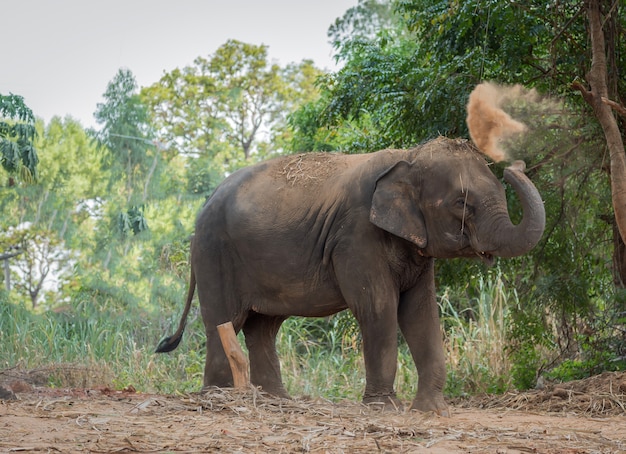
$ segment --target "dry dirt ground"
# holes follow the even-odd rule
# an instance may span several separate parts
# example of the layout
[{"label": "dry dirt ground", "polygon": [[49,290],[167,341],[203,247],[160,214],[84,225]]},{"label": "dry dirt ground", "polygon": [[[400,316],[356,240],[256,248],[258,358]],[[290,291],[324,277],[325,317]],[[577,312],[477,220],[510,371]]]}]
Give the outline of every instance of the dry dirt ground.
[{"label": "dry dirt ground", "polygon": [[322,400],[277,400],[251,388],[246,390],[218,389],[202,394],[170,396],[137,393],[132,389],[116,391],[107,388],[85,389],[54,389],[34,386],[21,379],[10,379],[10,374],[0,373],[0,452],[89,453],[223,452],[232,453],[275,452],[349,453],[362,452],[411,453],[416,452],[444,453],[451,452],[480,453],[626,453],[626,372],[607,373],[584,380],[557,385],[548,385],[542,390],[461,400],[451,402],[452,416],[448,418],[415,412],[381,412],[354,402],[333,403]]}]

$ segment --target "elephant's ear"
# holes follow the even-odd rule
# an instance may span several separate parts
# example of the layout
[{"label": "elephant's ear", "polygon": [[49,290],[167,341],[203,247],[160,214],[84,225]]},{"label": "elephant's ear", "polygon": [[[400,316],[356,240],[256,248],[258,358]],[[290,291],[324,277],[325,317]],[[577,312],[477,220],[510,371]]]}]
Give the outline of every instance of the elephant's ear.
[{"label": "elephant's ear", "polygon": [[416,203],[414,194],[416,189],[410,178],[412,165],[405,161],[400,161],[377,178],[370,213],[370,221],[377,226],[395,235],[412,242],[421,248],[425,248],[427,241],[426,228],[422,214]]}]

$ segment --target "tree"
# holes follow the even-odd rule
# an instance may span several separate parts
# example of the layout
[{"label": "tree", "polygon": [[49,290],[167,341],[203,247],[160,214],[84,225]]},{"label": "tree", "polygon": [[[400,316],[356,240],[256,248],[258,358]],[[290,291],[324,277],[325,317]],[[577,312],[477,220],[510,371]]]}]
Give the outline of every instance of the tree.
[{"label": "tree", "polygon": [[326,100],[320,99],[315,101],[311,101],[301,106],[288,117],[288,123],[291,130],[291,135],[288,147],[292,152],[325,151],[335,151],[341,149],[341,141],[334,128],[326,126],[321,119],[325,108],[327,104]]},{"label": "tree", "polygon": [[[35,181],[37,177],[37,169],[38,159],[37,152],[33,144],[36,135],[35,120],[31,109],[26,106],[21,96],[11,94],[7,95],[0,94],[0,161],[4,169],[11,174],[18,174],[23,181]],[[13,177],[9,177],[9,186],[13,186],[15,182]]]},{"label": "tree", "polygon": [[[547,28],[515,4],[477,0],[454,2],[427,0],[385,2],[395,14],[388,14],[374,2],[359,2],[359,16],[347,13],[341,21],[346,28],[351,21],[358,21],[353,27],[369,22],[387,24],[375,34],[363,32],[353,38],[335,39],[339,58],[345,62],[343,68],[323,81],[319,86],[329,92],[323,118],[326,125],[341,126],[345,121],[362,133],[356,136],[355,146],[362,150],[391,146],[409,146],[440,134],[454,136],[467,135],[465,104],[472,89],[483,80],[495,79],[500,82],[518,82],[537,75],[532,54],[533,49],[546,50]],[[516,33],[509,33],[510,23],[516,23]],[[381,13],[387,20],[375,19]]]},{"label": "tree", "polygon": [[[198,57],[191,66],[175,70],[163,76],[159,82],[142,90],[142,97],[150,107],[151,117],[155,124],[159,140],[178,150],[179,154],[204,161],[203,167],[207,169],[206,178],[216,173],[223,174],[225,168],[232,169],[242,165],[254,155],[261,156],[282,151],[281,147],[287,143],[286,122],[287,115],[298,105],[316,97],[317,93],[314,82],[320,73],[309,60],[283,67],[268,62],[267,46],[247,44],[236,40],[229,40],[208,57]],[[214,161],[212,170],[206,165]]]},{"label": "tree", "polygon": [[65,246],[62,241],[56,233],[45,230],[29,225],[24,225],[12,232],[14,239],[19,238],[20,249],[23,253],[16,257],[13,266],[16,272],[15,286],[16,291],[25,293],[29,297],[32,309],[36,309],[39,305],[42,293],[46,291],[58,292],[62,284],[72,274],[72,254]]},{"label": "tree", "polygon": [[[7,95],[0,94],[0,162],[5,170],[9,173],[8,186],[12,187],[16,185],[14,175],[18,174],[22,181],[33,182],[37,180],[37,167],[39,159],[33,143],[36,137],[35,120],[31,109],[26,106],[21,96],[11,94]],[[23,252],[17,244],[7,244],[0,249],[0,260],[3,264],[6,290],[10,290],[10,280],[9,259],[16,257]]]},{"label": "tree", "polygon": [[142,88],[141,95],[149,110],[151,122],[154,126],[159,141],[163,142],[170,148],[176,149],[179,154],[186,156],[196,157],[213,147],[213,154],[217,155],[222,149],[215,145],[219,141],[221,128],[227,126],[218,121],[214,100],[215,82],[210,75],[202,73],[197,63],[193,65],[166,73],[158,82],[149,87]]},{"label": "tree", "polygon": [[104,95],[105,103],[99,104],[94,115],[98,123],[104,126],[98,135],[100,141],[109,151],[107,165],[111,171],[110,187],[116,184],[122,175],[125,181],[124,191],[126,207],[120,210],[115,217],[118,231],[124,236],[132,232],[136,234],[148,229],[148,225],[144,215],[143,205],[148,197],[148,186],[159,162],[159,150],[156,143],[149,139],[149,132],[147,109],[139,97],[137,83],[131,71],[127,69],[120,69],[114,78],[108,85]]},{"label": "tree", "polygon": [[42,150],[38,173],[38,180],[28,185],[21,185],[8,189],[0,189],[0,210],[7,216],[3,216],[5,234],[3,242],[13,239],[13,245],[19,245],[20,256],[12,260],[12,278],[17,284],[13,286],[15,295],[29,299],[35,308],[42,299],[42,292],[49,293],[47,301],[51,306],[59,298],[58,285],[63,283],[72,274],[70,257],[75,258],[79,257],[84,265],[93,254],[89,250],[93,242],[95,225],[106,193],[107,174],[101,168],[102,149],[98,149],[93,140],[75,119],[54,117],[45,128],[42,122],[36,122],[37,132],[34,145],[38,150]]},{"label": "tree", "polygon": [[98,134],[101,165],[106,176],[107,187],[97,204],[87,255],[78,270],[74,286],[82,295],[107,296],[119,308],[147,307],[165,298],[173,300],[180,284],[177,278],[166,272],[157,274],[163,249],[173,242],[188,237],[193,217],[202,201],[184,195],[184,164],[178,155],[154,139],[155,126],[151,123],[134,77],[129,70],[121,69],[108,85],[104,97],[106,102],[99,104],[95,116],[103,127]]},{"label": "tree", "polygon": [[342,17],[336,19],[334,23],[329,27],[327,34],[334,47],[339,50],[343,49],[349,42],[360,41],[370,41],[376,38],[381,31],[388,32],[402,30],[396,27],[401,21],[393,7],[392,2],[385,0],[359,0],[357,6],[352,7],[347,10]]},{"label": "tree", "polygon": [[215,99],[217,115],[230,126],[226,133],[226,138],[241,150],[246,161],[254,149],[255,141],[262,132],[262,126],[270,125],[280,118],[282,111],[282,96],[281,88],[283,84],[278,65],[267,63],[267,46],[257,46],[233,40],[229,40],[215,52],[210,62],[201,58],[196,61],[202,69],[213,76],[215,81],[216,95]]},{"label": "tree", "polygon": [[[619,69],[616,65],[617,54],[615,32],[617,28],[617,2],[596,0],[586,0],[585,5],[589,23],[589,31],[591,46],[591,67],[586,76],[591,90],[586,89],[578,80],[574,82],[573,87],[581,92],[586,102],[592,107],[605,135],[608,150],[610,165],[609,173],[612,187],[612,202],[615,215],[615,221],[623,242],[626,241],[626,155],[624,149],[623,134],[613,113],[612,108],[622,115],[626,117],[626,108],[615,100],[620,100],[620,94],[618,89]],[[604,26],[609,34],[608,43],[605,37]],[[626,274],[621,276],[622,282],[626,282]],[[608,59],[610,59],[612,64],[609,71]],[[609,51],[607,56],[607,46]]]}]

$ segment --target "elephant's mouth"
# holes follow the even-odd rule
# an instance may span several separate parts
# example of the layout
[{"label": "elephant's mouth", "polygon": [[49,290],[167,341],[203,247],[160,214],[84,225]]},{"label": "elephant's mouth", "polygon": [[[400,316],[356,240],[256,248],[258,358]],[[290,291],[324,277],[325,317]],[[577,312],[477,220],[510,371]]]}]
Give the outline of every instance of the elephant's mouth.
[{"label": "elephant's mouth", "polygon": [[492,266],[495,260],[494,253],[483,251],[477,241],[473,241],[467,233],[455,236],[449,234],[448,237],[451,241],[456,242],[457,246],[456,252],[452,255],[441,255],[438,257],[456,257],[477,258],[479,259],[488,266]]},{"label": "elephant's mouth", "polygon": [[489,266],[492,266],[494,262],[494,256],[492,253],[481,250],[480,246],[471,240],[470,236],[466,234],[463,234],[455,239],[461,244],[461,248],[462,252],[461,255],[469,258],[476,257],[480,259],[484,263]]}]

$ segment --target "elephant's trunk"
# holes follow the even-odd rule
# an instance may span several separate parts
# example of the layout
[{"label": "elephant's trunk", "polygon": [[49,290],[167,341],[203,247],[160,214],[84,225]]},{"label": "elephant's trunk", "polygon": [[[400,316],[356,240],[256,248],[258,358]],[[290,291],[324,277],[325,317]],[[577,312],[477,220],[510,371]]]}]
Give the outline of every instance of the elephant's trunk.
[{"label": "elephant's trunk", "polygon": [[516,161],[504,170],[504,180],[512,186],[520,199],[523,210],[523,220],[517,225],[512,224],[508,215],[499,226],[497,240],[497,249],[489,252],[501,257],[513,257],[525,254],[531,250],[540,240],[545,228],[545,211],[543,202],[539,193],[534,185],[524,173],[525,165],[523,161]]}]

